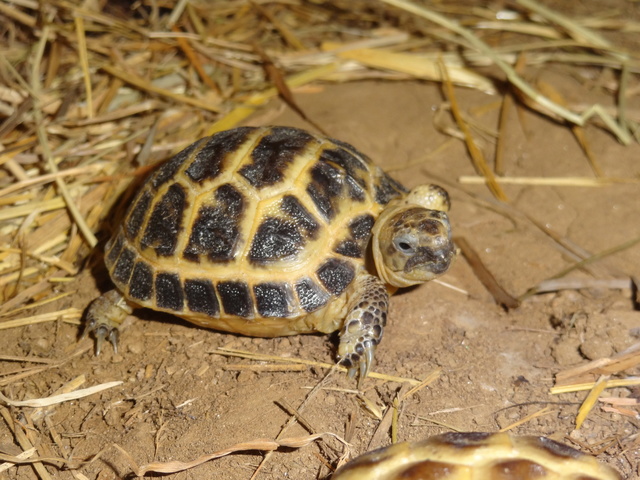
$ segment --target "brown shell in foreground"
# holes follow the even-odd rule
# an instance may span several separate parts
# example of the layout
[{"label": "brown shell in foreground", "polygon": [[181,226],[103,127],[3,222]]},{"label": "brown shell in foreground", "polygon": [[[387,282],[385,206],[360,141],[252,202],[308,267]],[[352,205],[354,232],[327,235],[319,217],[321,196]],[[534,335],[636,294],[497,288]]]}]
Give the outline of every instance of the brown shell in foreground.
[{"label": "brown shell in foreground", "polygon": [[447,433],[414,443],[403,442],[367,453],[353,460],[336,472],[331,480],[616,480],[622,479],[614,469],[600,463],[593,457],[567,446],[544,437],[526,436],[521,437],[511,436],[505,433]]}]

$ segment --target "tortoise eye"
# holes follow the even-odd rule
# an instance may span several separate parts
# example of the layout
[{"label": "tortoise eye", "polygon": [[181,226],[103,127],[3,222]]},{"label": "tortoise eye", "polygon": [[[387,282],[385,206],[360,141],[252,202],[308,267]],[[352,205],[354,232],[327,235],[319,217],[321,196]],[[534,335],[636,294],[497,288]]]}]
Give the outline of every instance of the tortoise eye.
[{"label": "tortoise eye", "polygon": [[403,235],[398,237],[394,239],[394,245],[396,249],[404,254],[409,255],[413,254],[415,251],[414,243],[415,243],[413,239],[407,236]]},{"label": "tortoise eye", "polygon": [[407,251],[411,250],[411,246],[408,243],[404,242],[400,242],[398,245],[399,248],[403,251]]}]

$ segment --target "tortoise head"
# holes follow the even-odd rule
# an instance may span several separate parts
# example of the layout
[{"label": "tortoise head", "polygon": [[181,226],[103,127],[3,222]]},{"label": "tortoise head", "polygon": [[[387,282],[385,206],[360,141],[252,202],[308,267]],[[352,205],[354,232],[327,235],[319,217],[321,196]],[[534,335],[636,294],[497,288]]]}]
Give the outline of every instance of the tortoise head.
[{"label": "tortoise head", "polygon": [[377,272],[383,280],[396,287],[406,287],[431,280],[447,271],[455,256],[455,248],[451,238],[451,230],[447,213],[450,204],[447,191],[435,185],[418,186],[404,197],[392,200],[382,212],[373,227],[372,249]]}]

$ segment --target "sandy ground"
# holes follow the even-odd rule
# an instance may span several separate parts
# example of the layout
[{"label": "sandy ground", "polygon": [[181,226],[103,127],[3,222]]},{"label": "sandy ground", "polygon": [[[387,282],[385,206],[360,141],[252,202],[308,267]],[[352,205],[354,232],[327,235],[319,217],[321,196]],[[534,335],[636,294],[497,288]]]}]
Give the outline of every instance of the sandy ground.
[{"label": "sandy ground", "polygon": [[[0,353],[69,360],[2,389],[11,398],[35,398],[49,395],[81,374],[87,386],[118,380],[124,384],[98,394],[43,410],[35,414],[31,435],[52,456],[95,461],[79,467],[79,477],[64,469],[48,467],[54,478],[117,479],[131,474],[133,468],[116,443],[139,465],[154,461],[189,460],[245,441],[309,435],[297,422],[280,434],[290,416],[282,405],[297,408],[328,372],[319,366],[273,373],[241,368],[278,362],[256,362],[213,354],[219,347],[332,363],[335,359],[337,337],[316,335],[274,339],[254,339],[198,329],[170,316],[142,310],[124,324],[119,355],[109,347],[98,357],[93,356],[90,340],[79,341],[80,325],[52,323],[1,331]],[[542,413],[512,429],[513,433],[544,435],[597,455],[631,478],[638,478],[637,418],[608,412],[597,405],[580,429],[575,431],[575,417],[586,392],[550,395],[556,372],[619,352],[636,342],[640,320],[630,289],[581,289],[536,295],[508,313],[496,304],[462,257],[442,279],[459,290],[432,282],[393,297],[389,325],[376,355],[375,372],[421,380],[439,370],[437,380],[403,401],[398,426],[399,440],[414,440],[445,431],[496,431],[538,412]],[[640,236],[640,189],[636,183],[600,187],[506,186],[509,206],[497,204],[483,185],[459,185],[459,176],[475,174],[462,142],[438,132],[436,118],[443,101],[439,88],[431,83],[364,83],[309,88],[295,93],[305,112],[334,136],[354,144],[409,187],[437,180],[449,189],[453,202],[451,218],[455,236],[466,238],[504,289],[516,296],[574,263],[532,219],[559,237],[595,254]],[[513,110],[506,138],[505,174],[509,176],[593,176],[589,164],[569,128],[527,111],[520,119]],[[353,455],[391,442],[385,429],[373,440],[379,421],[355,394],[357,384],[340,373],[332,373],[301,413],[315,432],[331,432],[350,441]],[[342,444],[330,438],[298,449],[280,449],[266,460],[256,478],[326,479],[342,452]],[[609,177],[640,178],[639,145],[624,147],[594,125],[585,130],[600,167]],[[265,455],[252,451],[210,461],[190,470],[163,478],[248,480]],[[491,133],[498,121],[497,98],[457,88],[458,101],[487,131],[482,149],[490,159],[494,148]],[[595,103],[606,101],[597,84],[558,68],[548,70],[541,78],[563,92],[572,103]],[[639,274],[640,246],[636,245],[593,264],[591,271],[573,271],[573,278],[613,278]],[[97,267],[63,289],[75,293],[40,311],[84,306],[109,285],[104,270]],[[362,395],[380,410],[388,409],[402,386],[400,382],[366,379]],[[249,123],[309,127],[278,100]],[[0,448],[15,453],[13,434],[0,421]],[[30,465],[4,472],[0,478],[35,479]],[[615,388],[605,396],[637,397],[638,392]],[[0,362],[2,374],[20,368],[13,362]]]}]

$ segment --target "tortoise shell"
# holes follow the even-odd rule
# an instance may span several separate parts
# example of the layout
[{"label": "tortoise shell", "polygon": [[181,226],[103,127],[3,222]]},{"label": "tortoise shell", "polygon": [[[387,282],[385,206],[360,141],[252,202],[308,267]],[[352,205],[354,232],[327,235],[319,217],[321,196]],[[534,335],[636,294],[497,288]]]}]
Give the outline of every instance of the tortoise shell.
[{"label": "tortoise shell", "polygon": [[[319,316],[313,322],[325,321],[326,325],[292,325],[288,319],[301,318],[320,309],[342,294],[354,279],[358,268],[364,265],[365,253],[375,219],[390,199],[406,194],[407,190],[349,144],[288,127],[241,127],[199,140],[162,165],[146,180],[106,249],[105,262],[114,283],[127,300],[141,306],[172,313],[199,325],[251,335],[273,336],[312,331],[335,331],[341,319],[323,319]],[[269,318],[271,323],[255,321]]]},{"label": "tortoise shell", "polygon": [[544,437],[527,436],[521,437],[511,436],[505,433],[446,433],[415,443],[400,443],[367,453],[351,461],[333,475],[332,480],[532,480],[621,480],[620,475],[613,469],[600,463],[593,457],[567,446]]}]

